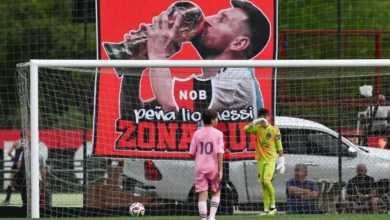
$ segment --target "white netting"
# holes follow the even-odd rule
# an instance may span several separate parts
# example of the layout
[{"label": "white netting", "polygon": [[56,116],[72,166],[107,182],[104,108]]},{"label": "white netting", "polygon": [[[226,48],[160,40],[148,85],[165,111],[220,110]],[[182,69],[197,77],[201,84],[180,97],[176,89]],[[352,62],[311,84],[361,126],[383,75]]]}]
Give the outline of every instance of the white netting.
[{"label": "white netting", "polygon": [[[199,125],[198,112],[210,105],[219,110],[219,129],[224,132],[226,145],[224,178],[219,212],[227,214],[253,214],[262,210],[263,193],[257,179],[257,166],[253,159],[255,136],[243,133],[243,126],[256,117],[256,110],[262,106],[272,106],[273,77],[263,77],[265,69],[254,69],[255,75],[247,68],[222,68],[213,79],[187,78],[194,68],[171,69],[178,78],[164,77],[166,69],[152,69],[142,74],[128,74],[120,77],[110,68],[101,69],[95,79],[95,70],[84,68],[39,68],[40,140],[48,145],[61,144],[61,150],[51,150],[47,162],[49,166],[46,189],[48,202],[41,211],[59,216],[68,215],[72,207],[81,207],[74,215],[127,215],[127,208],[134,202],[144,203],[148,215],[194,215],[198,214],[196,195],[194,191],[194,162],[188,159],[188,149],[192,134]],[[273,182],[277,204],[280,212],[288,212],[291,204],[286,193],[286,183],[294,176],[295,164],[305,164],[308,169],[308,177],[318,185],[317,210],[307,211],[313,214],[323,211],[330,213],[346,212],[345,197],[339,199],[348,180],[356,174],[356,166],[361,163],[366,164],[370,176],[374,177],[378,184],[377,192],[379,212],[387,212],[389,207],[388,194],[389,150],[379,148],[387,148],[388,126],[384,126],[382,130],[377,130],[375,126],[377,120],[387,122],[381,111],[389,112],[390,104],[374,93],[370,96],[365,93],[360,94],[359,89],[370,88],[379,77],[382,95],[387,96],[385,87],[390,78],[386,68],[381,68],[381,74],[377,75],[375,68],[284,68],[284,76],[277,79],[277,97],[275,123],[281,130],[287,169],[285,175],[275,174]],[[19,68],[20,95],[28,94],[28,68]],[[165,101],[170,97],[178,109],[163,111]],[[340,127],[345,138],[339,153],[337,132]],[[21,96],[22,106],[28,116],[29,96]],[[170,90],[155,87],[170,79],[174,88]],[[82,152],[84,129],[86,133],[87,153],[85,159]],[[342,174],[339,180],[338,155],[342,158]],[[261,95],[261,102],[251,102],[251,95],[256,99]],[[153,99],[159,90],[161,97]],[[87,183],[83,184],[85,172]],[[30,128],[26,120],[25,129]],[[83,160],[88,162],[84,167]]]}]

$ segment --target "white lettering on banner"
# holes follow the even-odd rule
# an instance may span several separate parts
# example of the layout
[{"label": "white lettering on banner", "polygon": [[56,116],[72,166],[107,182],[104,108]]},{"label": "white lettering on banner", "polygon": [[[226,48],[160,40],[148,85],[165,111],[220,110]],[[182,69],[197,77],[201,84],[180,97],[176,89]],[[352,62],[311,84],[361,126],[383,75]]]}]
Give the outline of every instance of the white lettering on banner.
[{"label": "white lettering on banner", "polygon": [[218,120],[221,121],[245,121],[249,119],[254,119],[253,107],[249,107],[248,109],[236,110],[225,110],[221,112],[218,112]]},{"label": "white lettering on banner", "polygon": [[184,122],[191,121],[197,122],[201,120],[201,113],[199,112],[192,112],[188,109],[184,108],[181,109],[182,115],[182,119]]},{"label": "white lettering on banner", "polygon": [[180,90],[179,95],[179,99],[182,100],[189,100],[187,99],[194,100],[206,100],[207,97],[206,92],[205,90],[201,90],[197,91],[193,90],[188,92],[189,91],[184,91]]},{"label": "white lettering on banner", "polygon": [[151,120],[155,120],[172,121],[176,120],[176,116],[175,112],[171,111],[171,112],[164,113],[160,106],[159,106],[154,109],[147,109],[149,110],[141,109],[136,109],[134,110],[135,118],[135,123],[137,124],[139,123],[141,119]]},{"label": "white lettering on banner", "polygon": [[[135,124],[139,124],[141,120],[156,121],[173,121],[180,120],[184,122],[197,122],[201,120],[201,112],[192,112],[190,109],[182,108],[177,112],[172,111],[170,112],[164,113],[160,106],[159,106],[154,109],[137,109],[133,110],[135,117]],[[254,119],[253,107],[250,107],[246,109],[236,110],[224,110],[218,113],[218,120],[222,122],[230,122],[249,121]]]}]

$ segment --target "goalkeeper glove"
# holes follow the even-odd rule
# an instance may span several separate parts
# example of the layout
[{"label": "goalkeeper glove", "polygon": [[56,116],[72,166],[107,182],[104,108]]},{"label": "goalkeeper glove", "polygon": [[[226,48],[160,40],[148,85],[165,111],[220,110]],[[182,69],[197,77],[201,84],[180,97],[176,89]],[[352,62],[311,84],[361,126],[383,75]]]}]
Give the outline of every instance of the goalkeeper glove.
[{"label": "goalkeeper glove", "polygon": [[266,119],[262,118],[257,118],[259,119],[255,119],[252,123],[254,125],[260,124],[264,126],[265,127],[269,126],[268,125],[268,123]]},{"label": "goalkeeper glove", "polygon": [[279,157],[277,161],[277,165],[276,170],[280,172],[279,173],[283,175],[285,171],[285,161],[283,156],[281,157]]}]

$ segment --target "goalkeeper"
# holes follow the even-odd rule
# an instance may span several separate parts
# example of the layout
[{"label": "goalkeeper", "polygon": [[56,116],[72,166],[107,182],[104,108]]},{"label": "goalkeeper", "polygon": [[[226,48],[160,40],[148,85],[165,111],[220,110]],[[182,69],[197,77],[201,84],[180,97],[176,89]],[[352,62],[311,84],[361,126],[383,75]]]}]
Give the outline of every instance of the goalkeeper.
[{"label": "goalkeeper", "polygon": [[259,215],[275,215],[277,211],[275,204],[275,194],[274,189],[271,182],[275,171],[275,164],[277,156],[276,153],[280,154],[279,155],[276,170],[278,170],[280,174],[284,174],[285,170],[285,163],[283,155],[283,150],[281,140],[281,135],[279,129],[275,126],[268,124],[269,114],[269,110],[262,108],[258,110],[258,118],[244,127],[245,132],[249,132],[256,135],[256,144],[255,159],[257,160],[258,168],[258,182],[262,183],[263,190],[264,212]]}]

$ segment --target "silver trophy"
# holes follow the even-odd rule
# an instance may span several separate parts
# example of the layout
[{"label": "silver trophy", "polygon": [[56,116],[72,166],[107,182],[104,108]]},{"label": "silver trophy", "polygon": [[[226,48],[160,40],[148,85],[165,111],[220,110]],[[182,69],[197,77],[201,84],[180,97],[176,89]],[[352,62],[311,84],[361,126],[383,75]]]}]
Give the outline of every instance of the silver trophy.
[{"label": "silver trophy", "polygon": [[[173,25],[175,18],[180,11],[183,15],[183,20],[182,25],[176,38],[174,47],[176,51],[179,51],[183,42],[189,41],[193,39],[203,28],[204,16],[201,10],[198,6],[191,2],[187,1],[181,1],[173,4],[169,7],[167,11],[169,22],[170,27]],[[111,43],[107,42],[103,43],[104,48],[110,60],[148,60],[147,47],[147,42],[148,36],[146,30],[139,30],[134,34],[132,36],[132,41],[123,41],[119,43]],[[130,73],[141,69],[137,68],[125,68],[114,68],[118,75],[121,75],[126,73]]]}]

